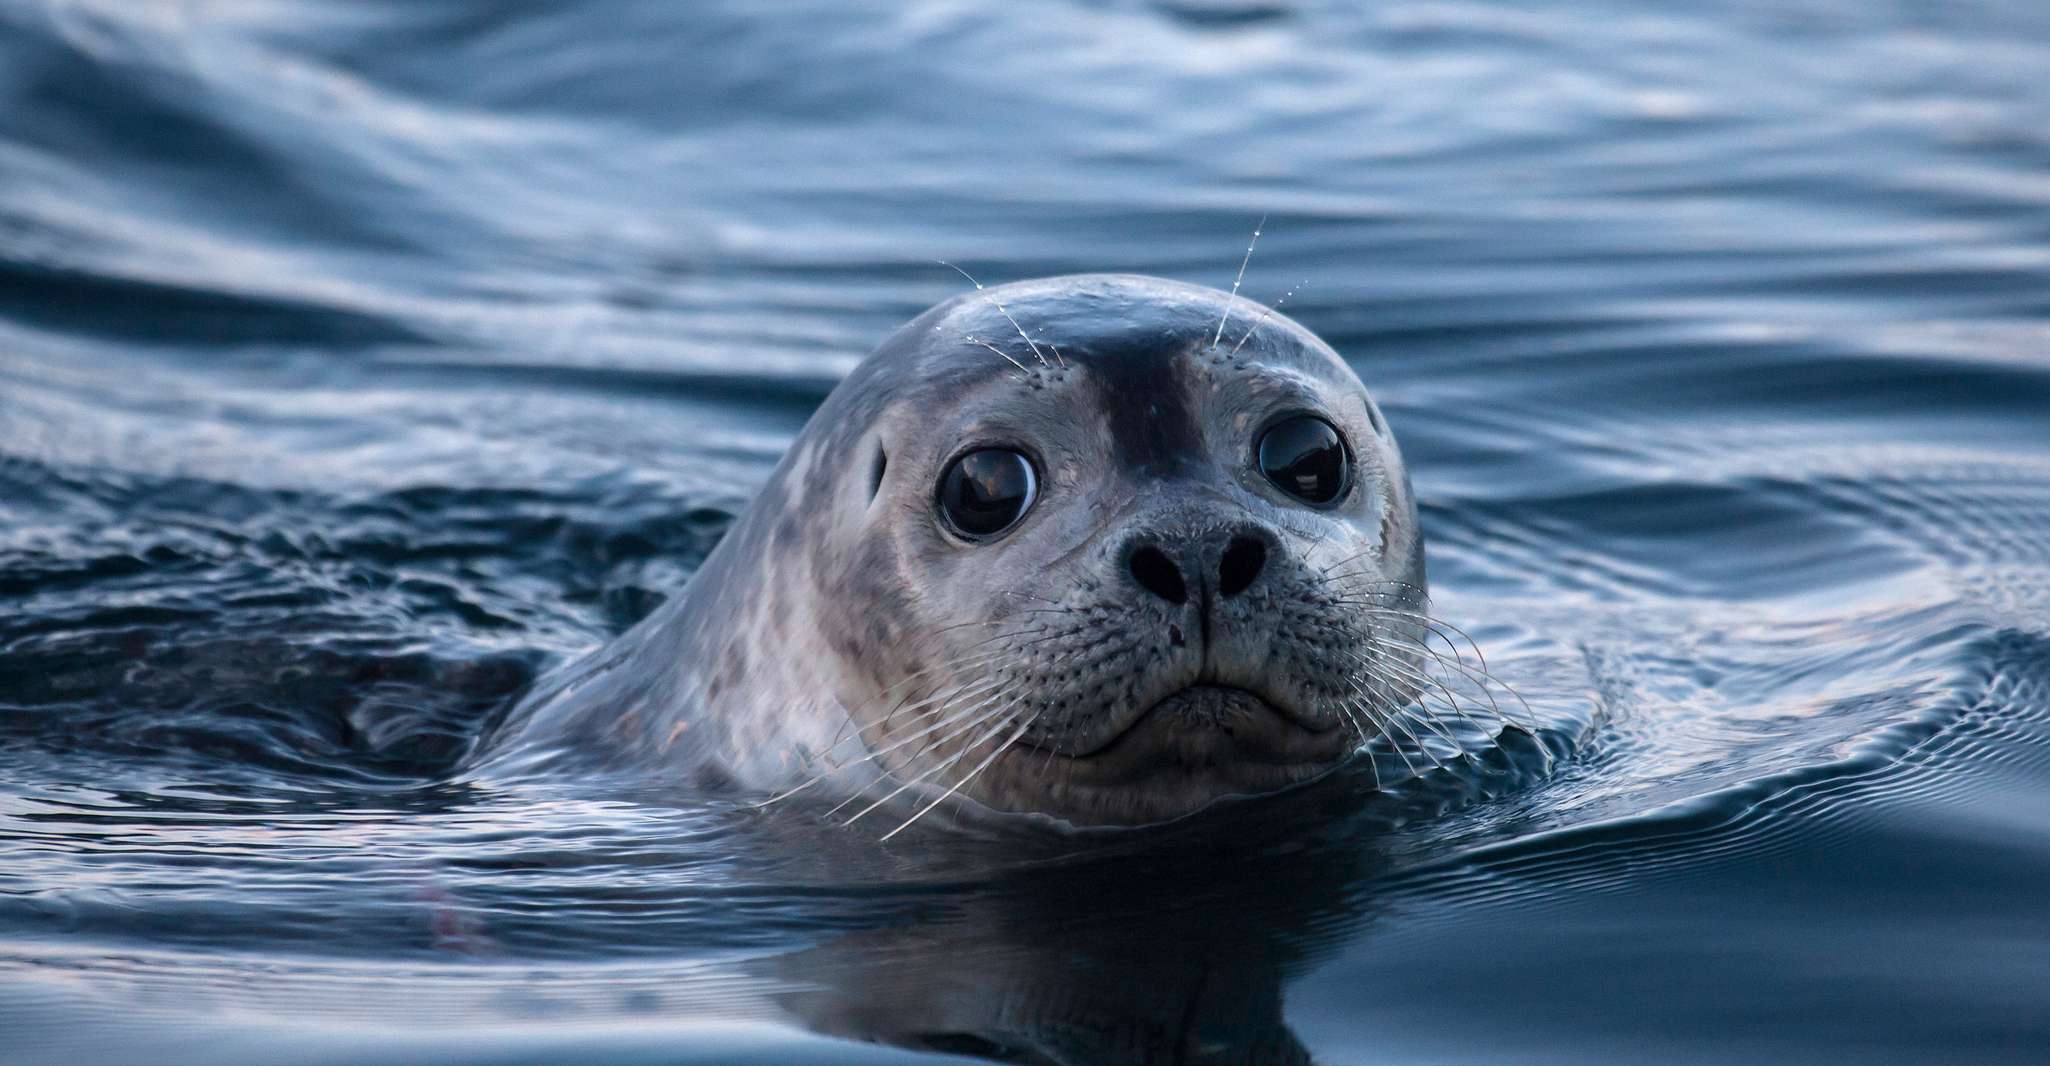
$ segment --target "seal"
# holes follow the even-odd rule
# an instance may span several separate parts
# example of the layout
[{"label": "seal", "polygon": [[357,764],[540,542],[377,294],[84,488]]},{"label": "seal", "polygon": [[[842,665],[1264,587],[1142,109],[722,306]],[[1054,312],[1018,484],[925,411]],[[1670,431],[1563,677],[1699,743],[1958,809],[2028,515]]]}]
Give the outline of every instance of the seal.
[{"label": "seal", "polygon": [[1180,818],[1223,798],[1273,792],[1327,773],[1379,736],[1416,741],[1435,725],[1405,713],[1427,684],[1425,551],[1409,477],[1384,417],[1347,363],[1307,329],[1268,308],[1217,290],[1137,275],[1075,275],[976,289],[930,309],[888,337],[823,402],[755,498],[681,593],[618,640],[542,683],[483,746],[486,771],[513,774],[562,767],[649,768],[690,782],[781,797],[798,791],[913,812],[898,829],[953,796],[958,810],[1036,815],[1072,825],[1134,825]]}]

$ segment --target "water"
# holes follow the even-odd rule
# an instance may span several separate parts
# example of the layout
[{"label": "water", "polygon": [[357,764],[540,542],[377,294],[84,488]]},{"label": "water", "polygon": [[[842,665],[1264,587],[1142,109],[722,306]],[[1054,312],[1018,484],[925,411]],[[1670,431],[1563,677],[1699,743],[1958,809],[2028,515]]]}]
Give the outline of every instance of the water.
[{"label": "water", "polygon": [[[1180,1049],[1226,1061],[2042,1061],[2050,1042],[2050,8],[2028,0],[1926,5],[1825,0],[1327,5],[1292,0],[853,5],[340,3],[11,3],[0,6],[0,1017],[9,1061],[895,1062],[919,1048],[1033,1061],[1127,1062]],[[1402,439],[1424,507],[1438,607],[1534,705],[1564,757],[1549,774],[1459,771],[1378,795],[1355,777],[1172,832],[1048,847],[875,843],[872,833],[736,814],[660,782],[485,786],[450,774],[479,730],[539,673],[618,632],[680,586],[836,379],[889,328],[961,286],[942,258],[993,281],[1079,270],[1134,270],[1223,286],[1264,214],[1247,294],[1285,306],[1354,361]]]}]

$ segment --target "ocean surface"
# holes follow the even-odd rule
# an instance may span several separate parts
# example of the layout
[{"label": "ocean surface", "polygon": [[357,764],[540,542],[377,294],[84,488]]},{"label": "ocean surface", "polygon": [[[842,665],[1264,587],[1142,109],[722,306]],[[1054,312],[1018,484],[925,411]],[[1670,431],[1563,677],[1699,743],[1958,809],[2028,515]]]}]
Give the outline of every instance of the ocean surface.
[{"label": "ocean surface", "polygon": [[[0,1062],[37,1063],[1021,1062],[2050,1062],[2050,4],[1810,0],[1332,3],[1301,1],[484,4],[458,0],[0,1]],[[1360,773],[1162,831],[1033,844],[906,837],[721,806],[665,781],[484,782],[458,772],[471,743],[540,674],[608,640],[680,589],[832,385],[890,328],[964,286],[945,259],[989,282],[1076,271],[1135,271],[1226,287],[1263,216],[1244,291],[1318,330],[1359,370],[1406,450],[1427,529],[1436,608],[1530,704],[1552,762],[1476,759],[1376,787]]]}]

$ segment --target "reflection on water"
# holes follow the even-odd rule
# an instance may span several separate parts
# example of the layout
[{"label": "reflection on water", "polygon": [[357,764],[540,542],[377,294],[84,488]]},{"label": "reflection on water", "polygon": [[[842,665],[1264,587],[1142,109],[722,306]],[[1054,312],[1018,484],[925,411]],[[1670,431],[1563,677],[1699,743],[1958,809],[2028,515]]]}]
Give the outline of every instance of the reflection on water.
[{"label": "reflection on water", "polygon": [[[2040,1060],[2050,1046],[2041,887],[2050,876],[2050,237],[2050,9],[2034,3],[1399,3],[1058,2],[865,6],[626,3],[524,10],[471,3],[90,3],[0,4],[0,1017],[13,1059],[897,1062],[925,1050],[1027,1061]],[[1424,507],[1436,604],[1531,703],[1554,763],[1514,750],[1376,794],[1363,770],[1161,835],[1043,840],[876,840],[797,811],[766,817],[645,780],[487,786],[449,778],[479,731],[540,673],[629,626],[684,582],[832,384],[888,329],[959,287],[942,258],[990,279],[1124,269],[1225,286],[1262,215],[1247,294],[1285,306],[1355,363],[1400,436]]]},{"label": "reflection on water", "polygon": [[1081,1063],[1226,1062],[1301,1063],[1311,1055],[1283,1018],[1283,984],[1300,975],[1321,943],[1360,924],[1365,902],[1354,896],[1373,862],[1371,847],[1276,854],[1235,835],[1216,834],[1174,850],[1156,850],[1010,874],[950,906],[944,921],[918,921],[853,932],[769,962],[769,971],[791,987],[778,1004],[815,1031],[914,1049],[954,1051],[1011,1061]]}]

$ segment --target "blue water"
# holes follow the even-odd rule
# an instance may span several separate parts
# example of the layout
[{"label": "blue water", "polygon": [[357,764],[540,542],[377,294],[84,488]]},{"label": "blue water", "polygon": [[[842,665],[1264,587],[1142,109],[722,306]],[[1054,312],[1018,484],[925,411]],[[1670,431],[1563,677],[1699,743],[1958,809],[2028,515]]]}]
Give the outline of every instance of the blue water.
[{"label": "blue water", "polygon": [[[1026,1061],[2046,1061],[2050,1051],[2050,7],[2035,0],[1322,4],[1307,0],[846,4],[0,1],[0,1059],[17,1062],[896,1062],[934,1051]],[[733,813],[666,782],[486,785],[454,773],[475,736],[540,673],[615,635],[681,586],[834,382],[892,326],[961,288],[943,258],[991,280],[1120,269],[1226,286],[1263,215],[1246,293],[1283,306],[1353,361],[1402,440],[1424,508],[1436,602],[1543,718],[1561,759],[1541,775],[1453,769],[1377,793],[1357,775],[1170,831],[1026,850],[972,841],[880,845],[862,828]]]}]

